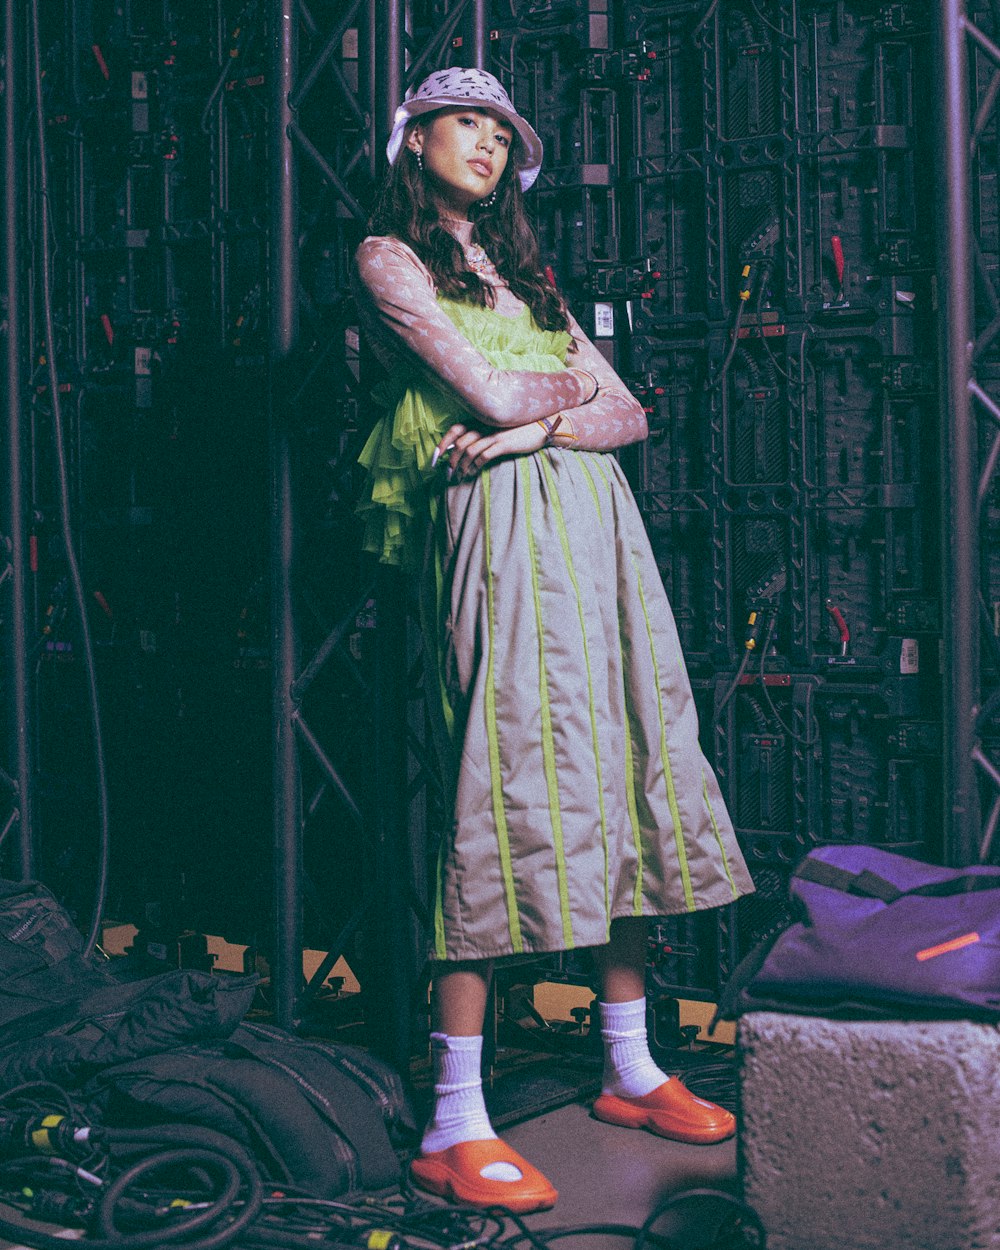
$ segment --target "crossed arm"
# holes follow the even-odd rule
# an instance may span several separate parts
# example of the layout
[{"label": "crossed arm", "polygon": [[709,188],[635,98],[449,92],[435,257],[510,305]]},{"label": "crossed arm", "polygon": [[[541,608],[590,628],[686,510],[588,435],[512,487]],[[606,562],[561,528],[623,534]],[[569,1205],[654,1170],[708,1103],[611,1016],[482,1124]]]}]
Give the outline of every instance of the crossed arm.
[{"label": "crossed arm", "polygon": [[364,324],[373,334],[376,347],[387,362],[399,349],[412,358],[413,364],[450,388],[489,430],[456,425],[442,438],[441,449],[460,440],[459,455],[452,454],[453,467],[462,473],[481,467],[489,459],[536,450],[545,443],[546,431],[537,420],[563,413],[565,430],[573,431],[573,448],[606,451],[647,437],[645,412],[575,321],[570,323],[577,350],[571,352],[568,369],[555,373],[495,369],[456,328],[438,305],[431,276],[408,246],[392,238],[367,238],[357,252],[358,301]]}]

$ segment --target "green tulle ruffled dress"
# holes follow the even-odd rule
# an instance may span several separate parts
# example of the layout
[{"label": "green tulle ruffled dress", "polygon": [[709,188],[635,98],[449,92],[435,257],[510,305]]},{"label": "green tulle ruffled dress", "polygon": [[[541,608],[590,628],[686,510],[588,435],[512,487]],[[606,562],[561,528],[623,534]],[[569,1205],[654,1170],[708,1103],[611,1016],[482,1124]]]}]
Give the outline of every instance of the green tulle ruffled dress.
[{"label": "green tulle ruffled dress", "polygon": [[[475,415],[431,377],[415,378],[411,367],[382,382],[372,393],[375,401],[389,410],[375,426],[358,460],[369,472],[369,482],[358,510],[365,522],[363,548],[384,563],[416,570],[422,561],[426,524],[433,518],[435,499],[443,483],[442,470],[430,466],[434,447],[451,424],[474,422]],[[439,298],[438,304],[452,322],[496,369],[553,373],[564,368],[571,337],[567,332],[539,330],[526,305],[519,316],[511,317],[466,303]]]}]

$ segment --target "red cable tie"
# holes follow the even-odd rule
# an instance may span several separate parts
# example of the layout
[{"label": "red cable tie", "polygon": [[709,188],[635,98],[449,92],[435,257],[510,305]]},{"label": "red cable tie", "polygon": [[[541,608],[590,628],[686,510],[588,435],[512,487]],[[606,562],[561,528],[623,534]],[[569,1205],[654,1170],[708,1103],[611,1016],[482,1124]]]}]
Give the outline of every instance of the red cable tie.
[{"label": "red cable tie", "polygon": [[93,592],[94,599],[108,618],[114,620],[113,612],[103,594],[98,589]]},{"label": "red cable tie", "polygon": [[839,235],[835,234],[831,236],[831,245],[839,288],[843,289],[843,281],[845,266],[844,254],[841,239]]},{"label": "red cable tie", "polygon": [[92,51],[99,68],[105,80],[110,80],[110,72],[102,51],[99,45],[95,43],[92,46]]},{"label": "red cable tie", "polygon": [[842,649],[842,654],[846,654],[846,650],[850,640],[850,631],[846,621],[842,613],[838,607],[828,600],[825,605],[826,609],[832,618],[838,629],[839,633],[839,637]]}]

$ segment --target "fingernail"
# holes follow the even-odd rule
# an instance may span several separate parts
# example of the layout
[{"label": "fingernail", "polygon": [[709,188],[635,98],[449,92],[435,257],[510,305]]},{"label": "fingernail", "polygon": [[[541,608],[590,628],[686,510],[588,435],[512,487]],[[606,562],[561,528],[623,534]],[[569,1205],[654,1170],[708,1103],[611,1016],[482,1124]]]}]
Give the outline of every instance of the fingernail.
[{"label": "fingernail", "polygon": [[446,471],[446,480],[449,482],[453,479],[453,469],[450,464]]},{"label": "fingernail", "polygon": [[433,452],[430,463],[432,468],[434,468],[438,461],[441,454],[440,449],[436,446]]}]

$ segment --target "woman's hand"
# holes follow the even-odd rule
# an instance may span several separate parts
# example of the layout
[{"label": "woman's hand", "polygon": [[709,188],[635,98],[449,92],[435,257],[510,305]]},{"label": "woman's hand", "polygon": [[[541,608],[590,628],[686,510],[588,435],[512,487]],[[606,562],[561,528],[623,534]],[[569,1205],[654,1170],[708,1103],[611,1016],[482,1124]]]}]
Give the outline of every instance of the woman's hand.
[{"label": "woman's hand", "polygon": [[450,482],[473,476],[489,464],[503,457],[528,454],[538,450],[545,445],[547,436],[544,427],[535,420],[524,425],[493,430],[486,432],[456,424],[449,428],[439,441],[436,449],[435,464],[447,460]]}]

